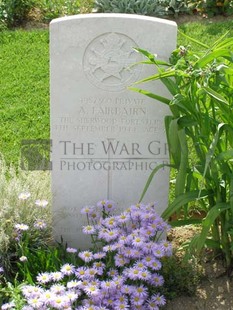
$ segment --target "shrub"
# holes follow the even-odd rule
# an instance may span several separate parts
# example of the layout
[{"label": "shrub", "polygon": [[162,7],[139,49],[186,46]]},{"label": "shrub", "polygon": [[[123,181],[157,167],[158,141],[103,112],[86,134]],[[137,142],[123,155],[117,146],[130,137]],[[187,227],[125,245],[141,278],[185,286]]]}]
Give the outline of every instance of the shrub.
[{"label": "shrub", "polygon": [[169,0],[162,0],[164,1],[158,0],[129,0],[131,1],[125,0],[96,0],[95,3],[95,7],[96,5],[97,12],[110,13],[121,13],[136,14],[154,16],[165,15],[166,13],[166,8],[169,4]]},{"label": "shrub", "polygon": [[124,13],[146,15],[153,16],[157,16],[172,15],[176,16],[181,13],[187,13],[189,14],[197,12],[203,15],[213,16],[219,14],[229,15],[233,13],[233,0],[228,1],[220,0],[218,1],[208,0],[207,1],[201,0],[142,0],[95,0],[95,6],[98,12],[109,13]]},{"label": "shrub", "polygon": [[30,11],[34,6],[36,2],[36,0],[1,0],[0,3],[0,20],[1,22],[6,24],[8,28],[9,27],[12,27],[20,25],[26,21],[28,17],[28,15]]},{"label": "shrub", "polygon": [[91,13],[93,11],[94,5],[94,0],[80,0],[80,14],[89,13]]},{"label": "shrub", "polygon": [[[27,241],[31,248],[37,248],[48,243],[51,238],[51,217],[50,208],[46,207],[43,208],[42,203],[45,207],[47,205],[46,201],[43,201],[45,196],[50,202],[50,180],[48,174],[45,172],[27,172],[19,170],[17,175],[14,168],[7,167],[4,160],[0,158],[0,224],[0,264],[10,276],[15,271],[15,261],[18,244],[17,237],[19,232],[16,225],[22,224],[27,225],[23,227],[31,227],[31,233]],[[48,223],[46,229],[41,233],[38,225],[44,222]],[[33,226],[37,223],[37,227]]]},{"label": "shrub", "polygon": [[189,6],[191,10],[195,12],[195,11],[203,15],[204,14],[208,15],[209,17],[220,14],[229,15],[231,15],[233,12],[233,1],[231,0],[227,1],[223,0],[215,0],[217,1],[209,0],[205,0],[207,1],[201,0],[189,0]]},{"label": "shrub", "polygon": [[161,274],[163,275],[165,282],[162,292],[167,298],[172,299],[178,296],[183,296],[185,295],[192,296],[195,294],[197,287],[200,282],[201,278],[203,274],[201,267],[195,257],[192,257],[188,260],[185,258],[178,255],[178,253],[173,253],[173,256],[164,258],[162,261],[162,267]]},{"label": "shrub", "polygon": [[42,17],[44,21],[50,21],[53,19],[69,15],[74,15],[79,13],[80,11],[80,1],[78,0],[40,0],[39,5],[39,9],[40,7]]}]

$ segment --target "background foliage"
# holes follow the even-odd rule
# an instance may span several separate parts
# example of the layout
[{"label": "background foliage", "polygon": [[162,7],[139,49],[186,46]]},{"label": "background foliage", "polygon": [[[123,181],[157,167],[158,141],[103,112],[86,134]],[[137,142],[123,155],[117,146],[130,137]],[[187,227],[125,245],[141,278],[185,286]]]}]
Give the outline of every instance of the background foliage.
[{"label": "background foliage", "polygon": [[231,15],[233,12],[233,1],[231,0],[214,0],[216,1],[210,0],[205,0],[207,1],[199,0],[190,0],[188,1],[189,5],[189,9],[193,12],[197,12],[203,14],[205,14],[210,17],[211,16],[217,15],[220,14],[227,15]]},{"label": "background foliage", "polygon": [[133,13],[152,16],[160,16],[172,15],[176,16],[183,13],[193,14],[197,13],[212,16],[219,14],[229,15],[233,13],[233,0],[215,0],[217,1],[209,0],[146,0],[106,0],[95,0],[95,6],[98,12],[128,13],[135,14]]},{"label": "background foliage", "polygon": [[28,17],[28,15],[30,11],[36,4],[36,0],[1,0],[0,3],[0,20],[3,24],[5,23],[7,27],[12,27],[23,23]]},{"label": "background foliage", "polygon": [[176,15],[182,12],[188,12],[188,7],[186,1],[174,0],[129,0],[131,1],[125,0],[95,0],[95,7],[97,10],[97,12],[108,13],[121,13],[136,14],[161,17],[161,16],[172,15]]},{"label": "background foliage", "polygon": [[175,16],[182,14],[199,14],[203,16],[212,16],[220,14],[225,16],[233,14],[233,0],[0,0],[0,29],[6,27],[10,28],[24,24],[29,20],[34,19],[39,21],[48,22],[55,18],[63,16],[72,15],[82,13],[98,12],[109,13],[122,13],[137,14],[161,17]]}]

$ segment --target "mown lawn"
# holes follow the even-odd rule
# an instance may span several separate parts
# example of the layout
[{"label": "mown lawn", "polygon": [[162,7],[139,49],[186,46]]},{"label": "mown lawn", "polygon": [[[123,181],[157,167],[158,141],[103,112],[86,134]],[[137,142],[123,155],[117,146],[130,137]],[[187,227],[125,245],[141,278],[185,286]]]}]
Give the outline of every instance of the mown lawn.
[{"label": "mown lawn", "polygon": [[49,137],[49,36],[47,30],[43,30],[27,31],[19,30],[17,31],[8,31],[0,33],[0,79],[1,83],[0,92],[0,150],[8,163],[12,162],[17,165],[20,155],[20,147],[22,139],[36,139]]},{"label": "mown lawn", "polygon": [[[20,154],[21,140],[26,139],[45,139],[49,138],[49,33],[47,29],[42,30],[32,30],[28,31],[22,30],[0,32],[0,125],[0,152],[4,155],[5,159],[8,164],[12,163],[17,166],[20,159]],[[210,45],[222,35],[229,30],[229,35],[233,36],[233,19],[228,21],[214,23],[206,21],[201,22],[187,23],[179,26],[179,30],[196,39]],[[178,45],[184,45],[191,44],[180,33],[178,36]]]}]

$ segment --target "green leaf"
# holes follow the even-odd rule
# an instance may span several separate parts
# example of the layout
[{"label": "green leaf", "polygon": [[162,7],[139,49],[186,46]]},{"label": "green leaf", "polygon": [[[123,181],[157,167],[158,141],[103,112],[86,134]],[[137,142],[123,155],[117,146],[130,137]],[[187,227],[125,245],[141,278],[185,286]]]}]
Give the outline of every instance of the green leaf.
[{"label": "green leaf", "polygon": [[200,41],[193,38],[187,35],[179,30],[178,31],[179,33],[190,41],[195,43],[207,49],[210,47],[205,44],[201,42]]},{"label": "green leaf", "polygon": [[179,196],[181,194],[185,191],[186,179],[187,172],[188,166],[188,149],[185,131],[186,130],[182,129],[177,131],[179,141],[180,149],[180,164],[178,168],[178,172],[176,177],[175,192],[175,196]]},{"label": "green leaf", "polygon": [[205,242],[205,243],[208,248],[219,249],[220,249],[220,245],[219,242],[215,241],[215,240],[207,238]]},{"label": "green leaf", "polygon": [[198,125],[198,122],[195,120],[190,117],[192,116],[187,115],[189,116],[184,116],[180,118],[179,117],[178,124],[180,128],[183,128],[192,127]]},{"label": "green leaf", "polygon": [[222,49],[220,50],[216,50],[208,54],[201,58],[196,62],[194,67],[198,68],[202,68],[207,65],[207,64],[220,57],[230,57],[232,56],[231,52],[227,49]]},{"label": "green leaf", "polygon": [[170,156],[173,161],[177,169],[180,165],[181,155],[181,150],[179,138],[178,133],[178,128],[179,130],[178,123],[178,119],[171,119],[169,123],[169,127],[166,129],[168,134],[168,141]]},{"label": "green leaf", "polygon": [[203,87],[202,89],[212,97],[220,102],[221,102],[227,105],[228,107],[229,103],[223,96],[222,96],[218,93],[212,89],[208,87]]},{"label": "green leaf", "polygon": [[167,78],[162,78],[161,81],[166,87],[172,96],[175,96],[178,92],[179,94],[179,88],[177,84],[173,79]]},{"label": "green leaf", "polygon": [[156,55],[151,53],[146,50],[139,48],[134,48],[135,51],[138,52],[142,54],[152,62],[154,62]]},{"label": "green leaf", "polygon": [[212,142],[206,155],[205,166],[203,174],[202,185],[201,184],[200,194],[203,185],[205,176],[206,176],[207,170],[209,166],[213,156],[219,140],[220,132],[221,128],[226,124],[222,123],[218,125],[217,130],[214,137]]},{"label": "green leaf", "polygon": [[186,219],[188,220],[183,220],[173,221],[169,223],[172,227],[181,227],[187,225],[195,225],[200,224],[202,223],[202,219]]},{"label": "green leaf", "polygon": [[197,190],[193,191],[187,192],[175,198],[174,200],[162,214],[162,217],[166,220],[173,214],[179,210],[182,207],[188,203],[192,201],[196,201],[200,199],[206,198],[208,195],[208,191],[204,190],[201,193],[201,195],[199,195],[199,190]]},{"label": "green leaf", "polygon": [[226,33],[219,38],[217,40],[212,46],[211,49],[218,49],[222,48],[220,49],[226,48],[233,45],[233,41],[232,37],[228,38],[227,38],[224,40],[223,40],[226,35],[228,35],[229,31],[226,32]]},{"label": "green leaf", "polygon": [[147,63],[153,64],[151,63],[158,65],[163,65],[170,66],[172,65],[167,62],[160,60],[157,59],[155,54],[151,54],[151,53],[143,49],[138,48],[134,48],[134,50],[142,54],[147,58],[149,59],[149,62]]},{"label": "green leaf", "polygon": [[198,239],[197,244],[197,251],[200,252],[204,245],[206,241],[208,233],[211,227],[214,223],[217,218],[220,214],[221,213],[229,209],[230,208],[230,204],[228,203],[218,203],[208,211],[206,218],[203,221],[202,226],[202,230]]},{"label": "green leaf", "polygon": [[233,216],[233,174],[232,172],[230,179],[230,187],[229,196],[230,206],[232,214]]},{"label": "green leaf", "polygon": [[233,149],[222,152],[217,156],[216,155],[216,160],[219,161],[227,161],[231,159],[233,159],[233,150],[231,150]]},{"label": "green leaf", "polygon": [[128,87],[128,89],[142,94],[147,96],[151,98],[159,101],[168,105],[169,105],[170,101],[169,99],[158,95],[152,93],[146,90],[141,89],[132,87]]},{"label": "green leaf", "polygon": [[[144,60],[146,61],[141,61],[134,63],[128,67],[126,68],[130,68],[138,65],[144,64],[149,65],[155,64],[153,63],[149,60]],[[156,60],[156,65],[162,65],[171,67],[169,66],[172,66],[168,63],[158,60]]]},{"label": "green leaf", "polygon": [[169,167],[171,167],[171,165],[167,164],[159,164],[161,165],[156,166],[154,170],[151,173],[146,183],[140,198],[139,200],[139,204],[142,201],[152,181],[154,176],[158,171],[166,166]]},{"label": "green leaf", "polygon": [[176,70],[173,69],[171,70],[160,73],[158,73],[154,75],[148,77],[138,81],[134,83],[135,85],[138,84],[147,82],[161,79],[169,77],[174,77],[176,73]]}]

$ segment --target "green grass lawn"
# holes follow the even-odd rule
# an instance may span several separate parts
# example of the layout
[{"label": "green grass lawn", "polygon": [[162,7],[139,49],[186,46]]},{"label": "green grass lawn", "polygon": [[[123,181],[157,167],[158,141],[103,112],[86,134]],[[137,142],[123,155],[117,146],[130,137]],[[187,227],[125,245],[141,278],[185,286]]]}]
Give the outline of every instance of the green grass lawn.
[{"label": "green grass lawn", "polygon": [[0,150],[8,163],[12,162],[17,166],[20,155],[20,147],[22,139],[36,139],[49,137],[49,36],[47,30],[27,31],[20,30],[16,31],[8,31],[0,33],[0,81],[1,85],[0,90]]},{"label": "green grass lawn", "polygon": [[[12,163],[17,167],[20,157],[20,152],[21,140],[26,139],[45,139],[49,138],[49,35],[48,30],[31,30],[29,31],[21,30],[15,31],[5,31],[0,33],[0,135],[0,151],[4,156],[7,163]],[[212,43],[227,31],[230,31],[229,35],[233,36],[233,19],[224,22],[212,23],[205,21],[198,23],[187,23],[179,26],[179,30],[198,40],[208,44]],[[179,34],[178,39],[178,45],[185,45],[189,43],[184,37]]]},{"label": "green grass lawn", "polygon": [[[216,22],[205,20],[201,21],[203,22],[198,22],[186,23],[179,26],[179,30],[184,33],[194,38],[199,41],[204,43],[208,45],[210,45],[227,32],[229,31],[229,36],[233,36],[233,18],[230,20]],[[184,36],[178,35],[178,45],[186,45],[191,43],[183,37]],[[197,47],[197,45],[194,46]]]}]

